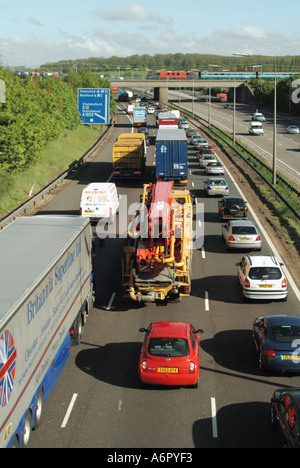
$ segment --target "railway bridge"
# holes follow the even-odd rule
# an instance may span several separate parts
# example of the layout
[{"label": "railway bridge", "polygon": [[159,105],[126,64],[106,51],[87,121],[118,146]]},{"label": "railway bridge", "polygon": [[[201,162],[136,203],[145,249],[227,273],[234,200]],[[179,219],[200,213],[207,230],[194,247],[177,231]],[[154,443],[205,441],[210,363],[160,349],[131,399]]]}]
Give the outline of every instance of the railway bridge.
[{"label": "railway bridge", "polygon": [[188,89],[209,88],[227,88],[231,89],[236,88],[238,101],[242,102],[245,101],[246,96],[250,91],[248,85],[248,80],[235,79],[233,80],[220,79],[216,80],[186,79],[137,79],[138,78],[130,79],[114,79],[116,78],[110,80],[112,87],[122,87],[130,89],[145,89],[154,88],[154,99],[161,102],[168,102],[168,89],[183,89],[190,88]]}]

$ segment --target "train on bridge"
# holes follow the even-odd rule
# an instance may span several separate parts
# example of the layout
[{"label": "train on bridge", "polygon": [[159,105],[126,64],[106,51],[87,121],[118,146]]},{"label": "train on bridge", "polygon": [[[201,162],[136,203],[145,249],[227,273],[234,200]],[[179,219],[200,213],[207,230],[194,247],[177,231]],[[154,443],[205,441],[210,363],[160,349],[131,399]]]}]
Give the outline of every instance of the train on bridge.
[{"label": "train on bridge", "polygon": [[[178,80],[184,79],[205,80],[251,80],[257,78],[267,80],[274,80],[275,76],[275,72],[222,72],[180,71],[150,71],[148,74],[146,79],[151,80],[163,79]],[[286,72],[276,71],[276,78],[281,79],[288,78],[292,76],[300,75],[300,72]]]}]

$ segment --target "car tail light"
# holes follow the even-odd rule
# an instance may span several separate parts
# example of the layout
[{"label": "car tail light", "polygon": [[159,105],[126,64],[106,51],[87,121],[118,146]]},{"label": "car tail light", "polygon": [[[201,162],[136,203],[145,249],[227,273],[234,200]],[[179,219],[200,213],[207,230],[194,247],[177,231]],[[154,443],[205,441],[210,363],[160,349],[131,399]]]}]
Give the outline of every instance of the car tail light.
[{"label": "car tail light", "polygon": [[112,216],[112,208],[110,206],[109,211],[109,215]]},{"label": "car tail light", "polygon": [[190,363],[189,369],[189,373],[195,373],[196,367],[195,363],[192,361]]},{"label": "car tail light", "polygon": [[229,190],[228,185],[227,187],[226,185],[225,190]]},{"label": "car tail light", "polygon": [[80,215],[82,215],[82,207],[80,207]]},{"label": "car tail light", "polygon": [[261,236],[257,236],[258,237],[254,240],[258,241],[261,241]]},{"label": "car tail light", "polygon": [[265,350],[264,353],[264,357],[268,358],[268,359],[272,358],[276,358],[276,352],[273,350]]},{"label": "car tail light", "polygon": [[230,241],[235,241],[235,239],[233,235],[230,235],[228,239]]},{"label": "car tail light", "polygon": [[247,207],[244,207],[244,210],[245,212],[249,210],[248,209]]},{"label": "car tail light", "polygon": [[249,288],[250,286],[250,282],[247,277],[246,279],[245,277],[244,286],[244,287]]},{"label": "car tail light", "polygon": [[285,277],[282,281],[282,288],[286,288],[287,284]]},{"label": "car tail light", "polygon": [[208,190],[212,190],[212,189],[209,185],[207,189]]},{"label": "car tail light", "polygon": [[190,291],[189,286],[185,286],[184,288],[184,292],[185,294],[189,294]]},{"label": "car tail light", "polygon": [[145,360],[143,361],[142,361],[141,365],[141,369],[145,371],[147,370],[147,361]]}]

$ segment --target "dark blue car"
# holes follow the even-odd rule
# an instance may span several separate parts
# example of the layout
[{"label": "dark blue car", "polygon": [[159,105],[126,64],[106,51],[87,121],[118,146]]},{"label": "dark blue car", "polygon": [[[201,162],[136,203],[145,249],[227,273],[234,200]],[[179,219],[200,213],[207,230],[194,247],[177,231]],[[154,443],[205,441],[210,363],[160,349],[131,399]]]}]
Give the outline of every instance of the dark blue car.
[{"label": "dark blue car", "polygon": [[253,324],[253,340],[259,355],[259,365],[260,369],[267,369],[275,371],[284,371],[294,373],[300,373],[300,317],[279,315],[279,316],[260,317],[255,320]]}]

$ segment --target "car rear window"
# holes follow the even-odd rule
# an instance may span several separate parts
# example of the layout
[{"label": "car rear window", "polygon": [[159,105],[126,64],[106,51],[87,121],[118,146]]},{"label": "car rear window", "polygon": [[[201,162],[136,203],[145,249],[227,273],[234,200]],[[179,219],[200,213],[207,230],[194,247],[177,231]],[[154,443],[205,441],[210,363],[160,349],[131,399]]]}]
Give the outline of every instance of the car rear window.
[{"label": "car rear window", "polygon": [[281,278],[282,274],[280,269],[276,267],[251,267],[249,273],[249,278],[255,280],[277,280]]},{"label": "car rear window", "polygon": [[244,207],[244,203],[243,199],[235,198],[237,199],[227,199],[225,200],[225,204],[227,207],[231,207],[235,205],[237,205],[241,207],[242,208]]},{"label": "car rear window", "polygon": [[224,180],[213,180],[209,182],[209,185],[212,186],[224,186],[226,185],[226,181]]},{"label": "car rear window", "polygon": [[291,343],[295,340],[300,338],[300,327],[296,326],[286,325],[287,326],[284,325],[280,326],[273,326],[271,327],[273,336],[276,341],[284,343]]},{"label": "car rear window", "polygon": [[189,344],[187,339],[175,338],[151,338],[149,343],[148,350],[148,354],[153,356],[170,357],[181,357],[189,355],[190,351],[189,350]]},{"label": "car rear window", "polygon": [[255,227],[253,226],[233,226],[232,229],[232,233],[235,234],[256,234],[257,232]]}]

